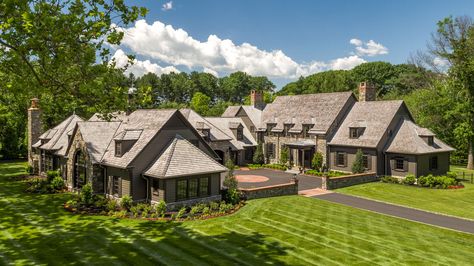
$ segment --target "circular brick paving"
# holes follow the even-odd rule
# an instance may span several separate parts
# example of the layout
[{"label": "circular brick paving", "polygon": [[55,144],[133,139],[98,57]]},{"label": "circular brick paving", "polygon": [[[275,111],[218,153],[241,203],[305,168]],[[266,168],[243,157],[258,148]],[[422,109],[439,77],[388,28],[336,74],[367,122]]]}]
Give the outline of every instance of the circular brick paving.
[{"label": "circular brick paving", "polygon": [[268,177],[257,175],[236,175],[236,178],[238,182],[249,183],[255,183],[268,181],[269,179]]}]

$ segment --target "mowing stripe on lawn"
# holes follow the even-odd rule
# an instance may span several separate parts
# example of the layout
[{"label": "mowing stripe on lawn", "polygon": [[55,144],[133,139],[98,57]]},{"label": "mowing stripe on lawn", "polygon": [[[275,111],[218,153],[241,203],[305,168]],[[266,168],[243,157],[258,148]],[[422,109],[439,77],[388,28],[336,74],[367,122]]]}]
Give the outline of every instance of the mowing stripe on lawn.
[{"label": "mowing stripe on lawn", "polygon": [[[288,246],[292,250],[288,250],[287,253],[292,255],[296,258],[303,260],[307,263],[313,265],[320,265],[319,261],[316,262],[313,260],[311,258],[315,257],[319,258],[335,265],[344,265],[344,264],[337,261],[332,260],[328,257],[319,255],[302,247],[293,245],[286,240],[284,240],[280,239],[273,236],[268,236],[268,239],[270,239],[281,244]],[[246,227],[240,224],[235,224],[235,227],[239,228],[242,230],[249,232],[254,232],[253,230]],[[297,252],[293,250],[299,250],[305,253],[310,255],[310,258],[303,256],[302,256],[301,252]],[[327,266],[327,263],[323,264]]]},{"label": "mowing stripe on lawn", "polygon": [[[289,224],[281,222],[277,220],[271,220],[267,218],[261,217],[265,220],[271,223],[279,224],[285,227],[289,227],[293,230],[297,232],[308,235],[313,236],[317,239],[324,239],[326,244],[331,245],[331,243],[342,246],[349,249],[357,250],[358,252],[356,256],[364,260],[370,260],[371,262],[375,262],[369,257],[377,257],[383,260],[388,260],[395,264],[402,264],[397,262],[392,259],[385,256],[380,256],[379,254],[375,254],[371,252],[357,247],[354,242],[354,245],[348,244],[343,242],[343,239],[339,240],[335,238],[326,237],[320,234],[315,234],[309,231],[305,231]],[[337,233],[342,234],[349,237],[349,239],[354,237],[338,231],[334,231]],[[360,255],[358,253],[362,253],[366,255]],[[339,251],[343,248],[338,248]],[[319,243],[318,241],[314,243]],[[358,238],[356,239],[363,240]],[[334,235],[337,236],[337,234]]]},{"label": "mowing stripe on lawn", "polygon": [[[387,245],[388,243],[393,245],[396,247],[400,247],[399,243],[397,243],[387,239],[381,239],[370,234],[359,233],[365,238],[359,237],[356,238],[372,243],[377,246]],[[436,264],[441,263],[437,260],[426,257],[424,250],[420,250],[418,245],[411,245],[404,243],[404,247],[410,247],[420,252],[422,254],[420,255],[411,252],[410,255],[415,256],[419,258],[423,261],[429,260]],[[325,223],[325,224],[342,229],[338,230],[325,226],[320,225],[322,227],[340,234],[348,228],[340,226],[335,224]],[[296,221],[305,223],[310,224],[314,224],[304,221],[306,220],[298,220],[289,216],[281,214],[279,215],[289,218],[295,219]],[[302,219],[308,218],[307,217],[301,216],[293,215],[293,217],[298,217]],[[358,224],[364,227],[364,224],[354,222],[354,224]],[[357,236],[345,234],[352,237],[356,237]],[[287,211],[286,214],[290,214]],[[355,230],[356,233],[359,230]],[[368,240],[369,238],[374,240]],[[286,212],[280,211],[284,213]]]},{"label": "mowing stripe on lawn", "polygon": [[[315,244],[316,246],[321,245],[330,248],[337,248],[336,246],[340,243],[333,241],[331,245],[331,243],[324,243],[315,241],[305,235],[301,235],[285,229],[265,223],[259,221],[255,219],[251,221],[257,223],[264,225],[265,225],[274,229],[285,233],[291,235],[295,236],[295,237],[304,239]],[[359,254],[354,254],[345,250],[337,249],[337,250],[350,256],[353,256],[371,263],[370,259],[369,259],[365,257],[357,255]]]}]

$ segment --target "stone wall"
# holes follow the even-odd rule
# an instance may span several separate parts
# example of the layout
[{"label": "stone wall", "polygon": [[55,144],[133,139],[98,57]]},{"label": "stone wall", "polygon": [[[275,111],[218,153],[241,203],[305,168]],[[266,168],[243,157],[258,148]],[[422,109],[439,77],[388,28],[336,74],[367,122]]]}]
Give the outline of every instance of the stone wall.
[{"label": "stone wall", "polygon": [[88,152],[86,147],[86,143],[78,129],[73,137],[72,142],[69,150],[67,156],[68,160],[67,161],[67,168],[66,184],[68,188],[72,190],[74,185],[73,182],[74,170],[74,162],[76,153],[80,150],[85,156],[87,172],[86,173],[86,182],[92,182],[92,178],[94,173],[93,169],[94,169]]},{"label": "stone wall", "polygon": [[[193,206],[200,203],[205,203],[214,202],[212,201],[218,202],[222,200],[222,196],[220,194],[218,195],[214,195],[209,197],[192,199],[191,200],[181,201],[177,202],[167,203],[167,210],[177,210],[185,206]],[[156,204],[159,202],[153,201],[151,201],[151,204]]]},{"label": "stone wall", "polygon": [[263,187],[257,188],[243,189],[245,188],[239,188],[239,191],[242,193],[244,198],[248,200],[252,199],[272,197],[276,196],[293,195],[298,195],[298,180],[294,180],[294,181],[289,183]]},{"label": "stone wall", "polygon": [[379,177],[373,172],[369,172],[371,173],[354,174],[345,176],[337,177],[322,177],[322,188],[325,189],[330,190],[360,184],[369,182],[373,182],[379,180]]},{"label": "stone wall", "polygon": [[41,111],[38,106],[37,99],[35,103],[32,102],[32,106],[28,110],[28,116],[27,135],[28,143],[27,147],[28,153],[28,161],[29,165],[33,167],[33,172],[37,174],[39,171],[39,156],[35,152],[32,146],[34,144],[38,141],[42,131],[41,116]]}]

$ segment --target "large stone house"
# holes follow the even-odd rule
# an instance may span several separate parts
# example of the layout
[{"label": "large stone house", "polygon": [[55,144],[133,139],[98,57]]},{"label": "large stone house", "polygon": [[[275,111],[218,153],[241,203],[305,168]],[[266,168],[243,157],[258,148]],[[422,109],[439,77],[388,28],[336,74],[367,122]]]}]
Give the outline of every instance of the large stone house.
[{"label": "large stone house", "polygon": [[220,193],[222,182],[222,175],[227,169],[216,161],[220,158],[181,113],[177,110],[138,110],[128,115],[121,114],[111,121],[105,121],[95,114],[88,122],[75,115],[68,118],[57,126],[40,135],[36,133],[42,129],[36,127],[42,125],[36,119],[40,119],[38,102],[35,100],[30,111],[28,129],[35,138],[31,138],[32,144],[29,148],[32,166],[36,163],[38,172],[43,173],[49,170],[60,169],[68,187],[72,190],[80,189],[85,183],[91,183],[95,193],[103,194],[113,198],[120,198],[127,195],[136,201],[156,202],[163,199],[170,206],[189,204],[198,201],[220,200]]},{"label": "large stone house", "polygon": [[[273,103],[265,105],[260,93],[253,91],[251,97],[252,106],[231,106],[224,113],[224,117],[238,117],[249,123],[252,127],[255,138],[263,145],[266,161],[270,163],[280,163],[280,150],[286,147],[290,150],[290,165],[299,168],[310,168],[312,158],[315,152],[323,153],[324,163],[329,169],[350,172],[357,152],[360,148],[364,154],[364,164],[367,171],[374,172],[378,175],[389,175],[401,177],[411,174],[418,176],[430,173],[443,174],[449,170],[449,156],[453,149],[439,139],[429,130],[416,125],[412,116],[403,101],[376,101],[376,89],[365,82],[359,85],[359,101],[352,92],[342,92],[284,96],[277,96]],[[252,110],[251,116],[247,110]]]}]

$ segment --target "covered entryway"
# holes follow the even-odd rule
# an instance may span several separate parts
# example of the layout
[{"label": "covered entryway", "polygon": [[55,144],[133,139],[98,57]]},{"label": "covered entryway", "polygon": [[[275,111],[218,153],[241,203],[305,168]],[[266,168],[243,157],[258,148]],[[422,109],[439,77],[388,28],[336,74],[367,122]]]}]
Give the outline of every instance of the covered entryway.
[{"label": "covered entryway", "polygon": [[295,167],[311,168],[311,161],[314,153],[315,147],[315,146],[314,142],[310,141],[295,141],[297,142],[287,143],[286,145],[290,150],[290,165],[297,166]]}]

